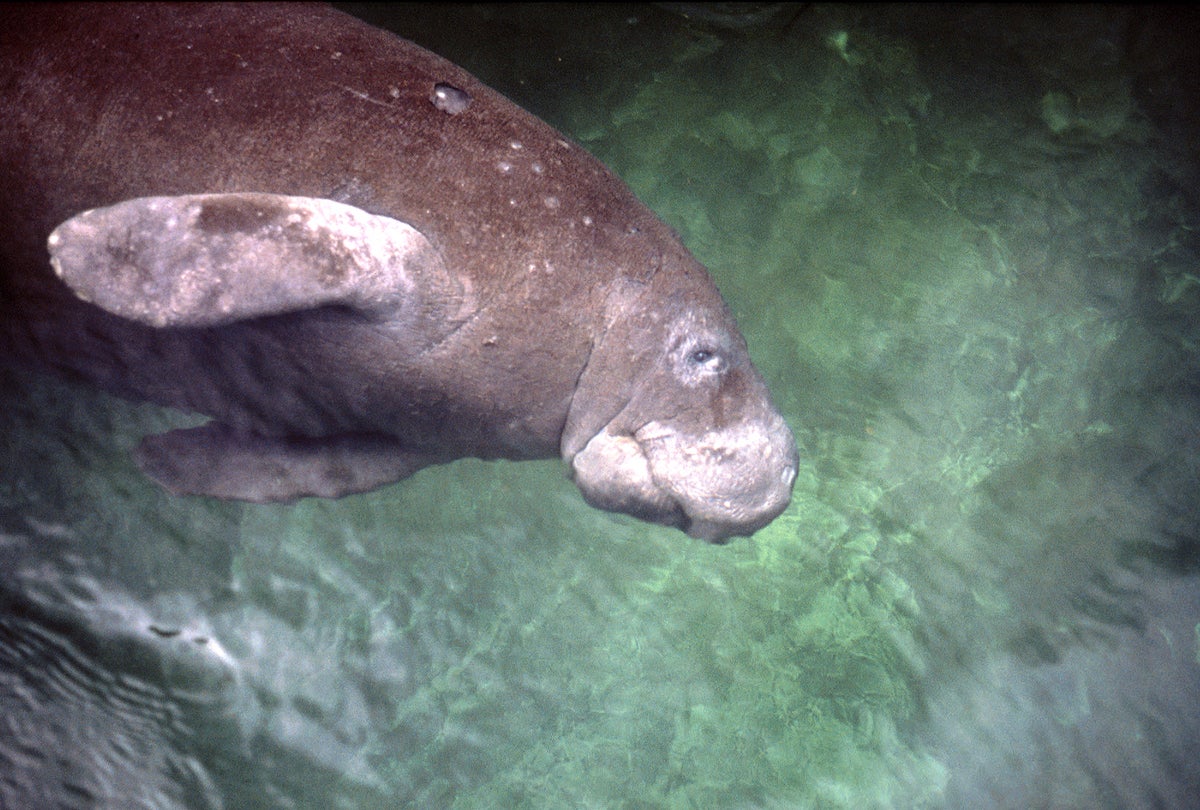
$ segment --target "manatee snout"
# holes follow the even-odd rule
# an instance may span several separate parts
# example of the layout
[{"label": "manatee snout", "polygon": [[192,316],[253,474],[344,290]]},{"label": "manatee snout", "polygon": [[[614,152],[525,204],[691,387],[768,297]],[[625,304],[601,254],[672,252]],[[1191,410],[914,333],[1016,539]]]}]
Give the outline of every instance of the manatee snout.
[{"label": "manatee snout", "polygon": [[696,538],[720,544],[735,536],[749,536],[782,513],[789,503],[797,471],[798,455],[793,435],[782,418],[773,413],[764,419],[691,435],[665,423],[649,422],[630,435],[619,435],[606,430],[593,437],[571,462],[573,476],[586,501],[595,507],[634,515],[642,519],[676,527]]},{"label": "manatee snout", "polygon": [[741,424],[692,437],[673,432],[657,436],[654,422],[637,432],[637,436],[647,458],[652,478],[678,504],[687,521],[680,528],[693,537],[720,544],[735,536],[748,536],[769,523],[786,509],[789,503],[798,465],[797,449],[791,432],[781,418],[773,414],[767,420]]}]

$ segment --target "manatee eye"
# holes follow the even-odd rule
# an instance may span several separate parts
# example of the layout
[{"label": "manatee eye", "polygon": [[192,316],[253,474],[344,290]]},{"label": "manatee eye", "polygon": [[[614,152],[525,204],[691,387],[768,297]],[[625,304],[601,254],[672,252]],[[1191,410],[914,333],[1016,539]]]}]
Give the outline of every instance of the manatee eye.
[{"label": "manatee eye", "polygon": [[679,382],[688,387],[719,385],[729,368],[732,359],[737,357],[737,348],[727,334],[715,329],[693,330],[685,331],[686,324],[673,336],[674,344],[669,348],[672,370]]},{"label": "manatee eye", "polygon": [[719,352],[708,348],[696,348],[688,356],[688,361],[692,366],[713,372],[718,372],[724,369],[725,363],[724,359]]}]

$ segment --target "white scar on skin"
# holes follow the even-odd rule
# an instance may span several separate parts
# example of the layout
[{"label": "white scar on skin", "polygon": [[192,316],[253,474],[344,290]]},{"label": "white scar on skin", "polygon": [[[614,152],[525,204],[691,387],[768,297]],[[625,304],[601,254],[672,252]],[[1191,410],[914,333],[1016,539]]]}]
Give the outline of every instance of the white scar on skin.
[{"label": "white scar on skin", "polygon": [[395,109],[396,105],[370,97],[369,93],[355,89],[349,86],[334,82],[330,82],[335,86],[345,91],[358,99],[383,107],[390,109]]}]

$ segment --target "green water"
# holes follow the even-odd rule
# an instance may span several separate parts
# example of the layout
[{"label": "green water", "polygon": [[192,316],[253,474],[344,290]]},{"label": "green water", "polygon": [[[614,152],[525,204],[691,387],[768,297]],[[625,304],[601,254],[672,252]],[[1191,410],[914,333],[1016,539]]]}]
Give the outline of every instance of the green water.
[{"label": "green water", "polygon": [[2,370],[0,509],[0,707],[2,796],[36,797],[48,806],[557,808],[1186,807],[1198,792],[1200,744],[1200,237],[1197,18],[1109,9],[784,7],[746,22],[687,9],[597,6],[431,8],[358,11],[455,60],[584,144],[620,174],[712,270],[803,450],[793,506],[770,527],[721,548],[586,507],[556,463],[454,463],[369,495],[276,508],[170,498],[142,478],[125,455],[141,436],[186,420],[55,381]]}]

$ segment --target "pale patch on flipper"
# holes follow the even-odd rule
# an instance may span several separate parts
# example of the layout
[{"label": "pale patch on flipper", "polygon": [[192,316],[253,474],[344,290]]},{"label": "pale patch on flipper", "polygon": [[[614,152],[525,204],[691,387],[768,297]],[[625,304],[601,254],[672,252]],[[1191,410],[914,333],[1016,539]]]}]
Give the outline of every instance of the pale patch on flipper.
[{"label": "pale patch on flipper", "polygon": [[242,433],[215,421],[196,428],[176,430],[145,438],[135,452],[135,460],[143,472],[175,495],[199,495],[264,503],[296,500],[303,497],[337,497],[371,490],[407,477],[423,467],[446,459],[404,451],[393,437],[375,435],[346,435],[321,438],[281,438]]},{"label": "pale patch on flipper", "polygon": [[468,278],[450,272],[429,240],[409,224],[331,200],[266,194],[240,193],[137,198],[79,214],[60,225],[48,238],[53,270],[79,297],[117,315],[158,327],[211,326],[327,305],[342,305],[365,315],[407,329],[433,344],[467,320],[475,306]]}]

